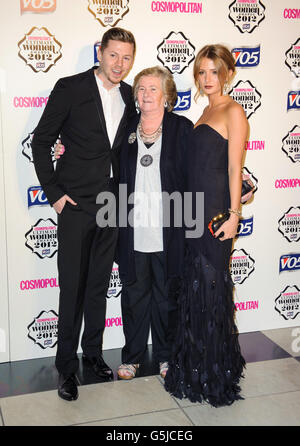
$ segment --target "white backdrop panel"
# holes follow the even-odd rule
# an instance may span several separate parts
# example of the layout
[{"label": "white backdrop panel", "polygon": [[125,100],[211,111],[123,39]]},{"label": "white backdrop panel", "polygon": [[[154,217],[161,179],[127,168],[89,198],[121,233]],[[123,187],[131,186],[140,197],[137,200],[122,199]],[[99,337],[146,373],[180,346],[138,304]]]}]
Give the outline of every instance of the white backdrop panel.
[{"label": "white backdrop panel", "polygon": [[[187,59],[189,65],[183,70],[182,60],[178,62],[173,52],[174,62],[170,67],[175,70],[174,77],[178,90],[184,92],[191,90],[191,107],[179,112],[196,122],[208,101],[204,98],[194,102],[193,67],[191,47],[195,47],[195,52],[207,43],[223,43],[232,49],[244,47],[254,48],[260,45],[260,61],[258,65],[239,68],[232,87],[252,84],[262,104],[249,119],[250,128],[249,147],[254,147],[257,140],[262,149],[245,150],[245,167],[257,181],[257,190],[253,201],[243,207],[243,216],[250,220],[253,216],[253,233],[235,241],[233,256],[236,286],[235,297],[239,330],[243,332],[299,325],[299,297],[295,289],[287,289],[292,293],[283,298],[297,300],[287,310],[279,305],[281,313],[275,309],[277,297],[288,287],[296,286],[300,288],[299,269],[279,271],[280,256],[300,253],[299,241],[288,241],[278,230],[278,221],[291,208],[299,207],[299,182],[295,187],[275,188],[277,179],[299,179],[299,161],[293,162],[282,150],[282,140],[294,126],[299,125],[299,93],[291,101],[297,107],[287,112],[288,92],[300,90],[299,78],[285,65],[286,52],[299,38],[299,18],[285,18],[293,13],[284,11],[299,11],[299,0],[261,0],[241,1],[219,0],[154,2],[150,0],[124,0],[116,3],[129,10],[117,25],[131,30],[137,39],[137,52],[134,66],[126,81],[131,84],[136,73],[145,67],[163,64],[158,58],[158,48],[172,32],[182,39],[186,38],[191,46]],[[1,11],[1,66],[7,80],[1,99],[4,157],[0,159],[4,172],[5,200],[1,189],[0,205],[6,206],[7,241],[5,238],[5,222],[3,212],[0,217],[1,251],[1,301],[0,328],[7,330],[8,306],[9,316],[11,360],[16,360],[55,355],[55,350],[59,287],[57,282],[55,234],[56,217],[54,211],[43,203],[44,198],[36,188],[29,192],[33,204],[28,208],[28,188],[38,185],[31,158],[30,147],[30,135],[37,124],[44,108],[45,101],[58,78],[86,70],[94,64],[94,44],[107,29],[88,10],[89,0],[57,0],[56,11],[20,14],[20,0],[6,2]],[[46,72],[36,72],[28,65],[32,62],[27,52],[27,64],[17,53],[25,47],[20,43],[33,27],[45,27],[56,40],[56,50],[61,52],[61,58]],[[116,269],[112,275],[107,308],[107,324],[104,337],[104,348],[118,348],[124,343],[120,305],[120,286]],[[230,9],[249,7],[264,9],[265,17],[252,32],[240,32],[228,16]],[[33,234],[43,234],[49,237],[37,256],[27,245],[33,246]],[[202,12],[159,12],[165,5],[173,9],[176,2],[185,11],[191,3]],[[6,293],[6,260],[5,251],[6,241],[8,249],[9,298]],[[7,354],[0,353],[0,362],[8,359]],[[38,98],[31,103],[23,98]],[[106,3],[98,0],[99,9]],[[47,2],[30,2],[46,6]]]}]

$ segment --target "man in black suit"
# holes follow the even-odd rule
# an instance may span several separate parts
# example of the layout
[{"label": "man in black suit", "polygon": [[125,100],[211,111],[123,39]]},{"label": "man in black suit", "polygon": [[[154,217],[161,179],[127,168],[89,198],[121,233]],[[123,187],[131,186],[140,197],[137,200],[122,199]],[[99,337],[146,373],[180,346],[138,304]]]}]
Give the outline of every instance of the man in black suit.
[{"label": "man in black suit", "polygon": [[[105,325],[106,297],[114,256],[117,238],[117,228],[111,227],[99,228],[96,223],[96,214],[99,208],[95,200],[100,192],[115,190],[119,174],[119,157],[120,147],[127,121],[136,113],[130,86],[122,81],[132,67],[135,54],[135,42],[133,34],[120,28],[112,28],[103,35],[100,49],[98,53],[99,67],[94,67],[85,72],[59,80],[52,91],[43,114],[34,133],[32,147],[35,169],[41,185],[50,203],[58,214],[58,266],[60,290],[58,336],[56,364],[59,374],[58,395],[64,399],[69,400],[77,399],[78,395],[76,374],[79,364],[77,352],[82,321],[84,316],[84,331],[81,342],[83,353],[83,358],[99,377],[112,378],[112,371],[105,363],[102,356],[102,341]],[[60,134],[61,141],[68,149],[63,157],[58,160],[55,172],[51,159],[50,150]]]}]

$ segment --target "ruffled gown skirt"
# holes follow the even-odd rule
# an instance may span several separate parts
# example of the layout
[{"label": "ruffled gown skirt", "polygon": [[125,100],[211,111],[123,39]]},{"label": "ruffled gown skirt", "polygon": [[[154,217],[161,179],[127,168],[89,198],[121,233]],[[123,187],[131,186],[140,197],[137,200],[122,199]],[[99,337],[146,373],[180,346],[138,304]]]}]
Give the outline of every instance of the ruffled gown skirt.
[{"label": "ruffled gown skirt", "polygon": [[241,399],[239,382],[245,366],[245,361],[241,354],[238,338],[238,333],[234,318],[235,308],[233,300],[233,284],[229,272],[217,271],[202,254],[195,255],[187,247],[185,266],[185,279],[179,292],[179,311],[180,317],[178,331],[171,361],[169,363],[169,369],[165,379],[165,389],[178,398],[187,398],[194,402],[201,402],[206,401],[215,407],[232,404],[236,399]]}]

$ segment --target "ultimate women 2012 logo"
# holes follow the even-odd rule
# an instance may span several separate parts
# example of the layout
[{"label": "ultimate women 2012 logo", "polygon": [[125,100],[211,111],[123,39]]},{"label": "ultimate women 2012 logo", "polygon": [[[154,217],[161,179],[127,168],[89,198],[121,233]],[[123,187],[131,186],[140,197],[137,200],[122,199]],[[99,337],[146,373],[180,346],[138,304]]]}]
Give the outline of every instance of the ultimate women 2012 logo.
[{"label": "ultimate women 2012 logo", "polygon": [[291,286],[287,286],[279,295],[275,300],[275,309],[285,320],[294,319],[296,318],[300,311],[300,292],[299,288],[295,285]]},{"label": "ultimate women 2012 logo", "polygon": [[57,224],[50,218],[46,219],[48,220],[40,219],[38,220],[25,235],[26,241],[25,246],[28,248],[40,258],[43,259],[46,257],[50,258],[54,256],[58,250],[57,229]]},{"label": "ultimate women 2012 logo", "polygon": [[32,323],[28,325],[28,338],[32,340],[35,344],[39,345],[43,349],[56,347],[55,346],[57,343],[58,319],[58,315],[55,311],[51,310],[49,311],[41,311],[38,316],[34,319]]},{"label": "ultimate women 2012 logo", "polygon": [[288,211],[278,220],[278,231],[290,242],[297,242],[300,238],[300,206],[296,207],[290,207]]},{"label": "ultimate women 2012 logo", "polygon": [[44,27],[40,28],[34,27],[25,35],[23,39],[18,42],[19,51],[18,54],[34,72],[48,72],[50,69],[62,56],[61,50],[62,46],[60,42]]},{"label": "ultimate women 2012 logo", "polygon": [[293,44],[292,44],[290,48],[286,51],[285,56],[286,54],[285,64],[296,77],[300,77],[300,38]]},{"label": "ultimate women 2012 logo", "polygon": [[88,0],[88,9],[94,16],[98,20],[101,25],[106,26],[115,26],[119,21],[123,19],[124,15],[129,12],[128,3],[129,5],[129,0]]},{"label": "ultimate women 2012 logo", "polygon": [[295,125],[282,140],[282,150],[288,157],[293,163],[300,162],[300,127],[299,125]]},{"label": "ultimate women 2012 logo", "polygon": [[234,284],[242,284],[249,276],[254,270],[254,266],[255,262],[253,258],[243,249],[237,250],[239,249],[233,249],[230,260],[230,271],[232,280]]},{"label": "ultimate women 2012 logo", "polygon": [[180,74],[185,70],[195,58],[195,48],[185,36],[182,32],[170,32],[168,36],[164,39],[162,43],[157,46],[158,52],[157,58],[172,74],[176,73]]},{"label": "ultimate women 2012 logo", "polygon": [[230,96],[243,107],[247,118],[248,120],[252,114],[261,106],[261,95],[259,91],[255,88],[249,80],[245,81],[241,80],[233,87],[229,93]]},{"label": "ultimate women 2012 logo", "polygon": [[265,7],[260,0],[234,0],[229,6],[229,14],[228,16],[241,33],[246,33],[244,32],[252,33],[255,28],[258,27],[261,22],[265,17]]}]

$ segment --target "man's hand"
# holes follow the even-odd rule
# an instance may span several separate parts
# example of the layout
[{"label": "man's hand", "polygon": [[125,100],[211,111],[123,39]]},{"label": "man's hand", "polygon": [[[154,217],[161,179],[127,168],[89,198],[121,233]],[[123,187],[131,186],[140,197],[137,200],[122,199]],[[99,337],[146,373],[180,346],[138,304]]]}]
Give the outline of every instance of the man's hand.
[{"label": "man's hand", "polygon": [[70,203],[75,206],[78,204],[72,200],[69,196],[65,194],[64,196],[63,196],[53,204],[53,207],[57,214],[61,214],[62,210],[63,210],[66,203],[66,202],[70,202]]}]

